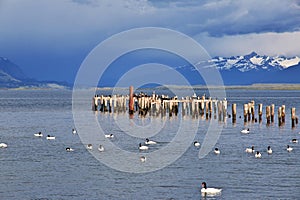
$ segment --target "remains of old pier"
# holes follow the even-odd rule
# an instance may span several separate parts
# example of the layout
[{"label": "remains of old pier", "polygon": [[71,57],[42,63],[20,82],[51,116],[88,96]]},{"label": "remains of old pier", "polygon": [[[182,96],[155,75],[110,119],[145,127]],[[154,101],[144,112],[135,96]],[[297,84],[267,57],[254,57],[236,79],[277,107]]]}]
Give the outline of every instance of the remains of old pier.
[{"label": "remains of old pier", "polygon": [[[95,111],[118,113],[128,111],[131,117],[134,113],[138,113],[141,116],[146,116],[147,114],[150,116],[167,116],[171,117],[180,114],[184,116],[190,115],[194,118],[200,117],[208,119],[214,118],[220,121],[224,121],[232,116],[232,122],[236,124],[237,106],[234,102],[232,105],[232,115],[227,114],[227,99],[219,100],[204,96],[198,96],[195,94],[192,96],[183,97],[179,100],[177,96],[171,97],[164,95],[158,95],[153,92],[152,95],[148,95],[142,92],[138,94],[134,94],[134,90],[131,85],[129,88],[129,95],[111,95],[107,96],[99,95],[94,95],[92,102],[92,110]],[[253,100],[243,105],[243,109],[244,123],[253,122],[251,123],[257,122],[262,123],[263,117],[263,104],[258,104],[257,115],[258,113],[258,121],[255,115],[255,102]],[[265,106],[265,111],[266,125],[268,126],[274,124],[275,110],[275,104]],[[278,106],[278,126],[280,127],[285,124],[285,105]],[[292,107],[291,110],[291,125],[293,129],[298,123],[298,118],[296,114],[296,108]]]}]

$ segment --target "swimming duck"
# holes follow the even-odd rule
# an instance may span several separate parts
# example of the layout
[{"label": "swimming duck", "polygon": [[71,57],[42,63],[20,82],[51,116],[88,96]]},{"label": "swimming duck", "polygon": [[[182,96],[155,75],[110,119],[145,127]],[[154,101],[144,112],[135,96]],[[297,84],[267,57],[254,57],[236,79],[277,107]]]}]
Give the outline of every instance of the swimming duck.
[{"label": "swimming duck", "polygon": [[221,193],[222,189],[214,188],[207,188],[206,182],[202,182],[202,187],[201,191],[202,195],[215,195]]},{"label": "swimming duck", "polygon": [[36,133],[33,135],[36,137],[43,137],[43,134],[40,132]]},{"label": "swimming duck", "polygon": [[214,153],[216,154],[220,154],[220,150],[217,148],[215,148]]},{"label": "swimming duck", "polygon": [[298,143],[298,140],[296,139],[292,139],[291,142],[294,143]]},{"label": "swimming duck", "polygon": [[258,150],[255,155],[255,158],[261,158],[262,155],[261,154]]},{"label": "swimming duck", "polygon": [[200,145],[201,144],[197,141],[195,141],[194,144],[195,147],[199,147]]},{"label": "swimming duck", "polygon": [[290,152],[294,149],[288,145],[287,146],[287,151]]},{"label": "swimming duck", "polygon": [[92,144],[87,144],[86,148],[89,150],[92,150],[93,147]]},{"label": "swimming duck", "polygon": [[77,130],[73,128],[72,131],[73,134],[77,134]]},{"label": "swimming duck", "polygon": [[241,130],[241,133],[247,134],[250,133],[250,129],[249,128]]},{"label": "swimming duck", "polygon": [[254,146],[251,146],[251,148],[246,148],[245,152],[250,153],[254,153]]},{"label": "swimming duck", "polygon": [[0,143],[0,148],[7,148],[9,146],[5,143]]},{"label": "swimming duck", "polygon": [[141,156],[140,159],[141,162],[145,162],[146,161],[146,157],[145,156]]},{"label": "swimming duck", "polygon": [[272,154],[272,150],[270,146],[267,147],[267,152],[268,154]]},{"label": "swimming duck", "polygon": [[55,140],[55,136],[53,136],[47,135],[46,139],[49,140]]},{"label": "swimming duck", "polygon": [[67,147],[66,150],[67,152],[71,152],[75,150],[69,147]]},{"label": "swimming duck", "polygon": [[104,149],[103,145],[99,145],[98,149],[101,153],[102,151],[103,153]]},{"label": "swimming duck", "polygon": [[139,150],[148,150],[148,146],[145,146],[140,143],[139,144]]},{"label": "swimming duck", "polygon": [[146,144],[148,145],[157,144],[157,142],[149,140],[147,137],[145,143]]},{"label": "swimming duck", "polygon": [[114,135],[112,134],[107,134],[106,133],[105,138],[114,138]]}]

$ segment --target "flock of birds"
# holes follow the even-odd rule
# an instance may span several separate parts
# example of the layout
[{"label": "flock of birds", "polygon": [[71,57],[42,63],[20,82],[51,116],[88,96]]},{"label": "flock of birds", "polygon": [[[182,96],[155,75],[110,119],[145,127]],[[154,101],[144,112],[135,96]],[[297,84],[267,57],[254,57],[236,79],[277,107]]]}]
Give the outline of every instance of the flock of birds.
[{"label": "flock of birds", "polygon": [[[249,147],[251,148],[246,148],[245,151],[247,153],[254,153],[255,158],[261,158],[262,156],[261,152],[257,151],[255,151],[254,146]],[[269,154],[269,155],[273,153],[273,151],[271,147],[272,146],[268,146],[266,150],[267,154]],[[250,132],[249,128],[241,130],[241,133],[245,134],[249,134]],[[287,152],[290,152],[294,149],[289,145],[287,145],[286,148]],[[298,143],[298,140],[294,138],[289,142],[294,143]]]},{"label": "flock of birds", "polygon": [[[206,184],[206,182],[202,182],[202,186],[201,191],[202,195],[213,195],[220,194],[222,190],[223,189],[215,188],[208,188]],[[150,145],[154,145],[158,143],[157,142],[152,140],[149,140],[149,138],[145,138],[144,144],[140,142],[138,148],[140,151],[144,151],[148,150]],[[255,159],[256,158],[261,158],[262,156],[261,152],[255,150],[254,146],[245,149],[245,152],[248,153],[254,154]],[[249,134],[250,132],[249,128],[241,130],[242,135],[243,134]],[[268,146],[266,150],[266,151],[269,155],[273,153],[271,146]],[[106,133],[105,138],[111,139],[115,138],[113,134],[107,134]],[[46,138],[48,140],[56,140],[55,136],[47,135]],[[105,150],[103,145],[100,144],[98,147],[98,151],[102,152]],[[201,146],[199,142],[198,141],[194,141],[193,145],[197,148]],[[86,147],[89,151],[93,149],[93,145],[91,144],[87,144]],[[6,148],[9,146],[5,143],[0,143],[0,148]],[[217,155],[221,153],[221,152],[218,148],[214,148],[214,153]],[[294,149],[289,145],[287,145],[286,149],[289,153],[290,152]],[[35,137],[43,137],[43,134],[40,132],[34,134]],[[70,147],[66,147],[65,151],[70,152],[74,151],[75,150]],[[141,155],[140,160],[142,162],[146,162],[146,157]],[[298,139],[293,139],[289,142],[294,143],[298,143]],[[75,130],[73,127],[72,132],[73,134],[77,134],[76,128]]]}]

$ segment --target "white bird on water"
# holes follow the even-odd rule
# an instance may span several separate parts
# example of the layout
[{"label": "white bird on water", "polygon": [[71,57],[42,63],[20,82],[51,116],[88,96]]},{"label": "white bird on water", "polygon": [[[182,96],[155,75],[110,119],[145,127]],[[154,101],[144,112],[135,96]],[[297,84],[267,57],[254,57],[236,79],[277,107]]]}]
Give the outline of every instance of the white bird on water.
[{"label": "white bird on water", "polygon": [[195,141],[194,144],[195,147],[199,147],[200,145],[201,144],[197,141]]},{"label": "white bird on water", "polygon": [[89,150],[92,150],[93,148],[92,144],[87,144],[86,148]]},{"label": "white bird on water", "polygon": [[240,132],[246,134],[250,133],[250,131],[248,127],[247,129],[240,130],[242,131]]},{"label": "white bird on water", "polygon": [[272,150],[270,146],[267,147],[267,152],[268,154],[272,154]]},{"label": "white bird on water", "polygon": [[207,188],[206,182],[202,182],[202,186],[201,191],[202,195],[216,195],[221,193],[222,189],[216,188]]},{"label": "white bird on water", "polygon": [[102,151],[103,153],[104,149],[103,145],[99,145],[98,149],[101,153]]},{"label": "white bird on water", "polygon": [[33,135],[36,137],[43,137],[43,134],[40,132],[36,133]]},{"label": "white bird on water", "polygon": [[145,144],[150,145],[157,144],[157,142],[150,140],[147,138],[146,139]]},{"label": "white bird on water", "polygon": [[46,139],[49,140],[55,140],[55,136],[53,136],[47,135]]},{"label": "white bird on water", "polygon": [[140,143],[139,144],[139,150],[148,150],[148,146],[145,146]]},{"label": "white bird on water", "polygon": [[145,162],[146,161],[146,157],[145,156],[141,156],[140,159],[141,162]]},{"label": "white bird on water", "polygon": [[250,153],[254,153],[255,149],[254,151],[254,146],[251,146],[251,148],[246,148],[245,152]]},{"label": "white bird on water", "polygon": [[9,146],[5,143],[0,143],[0,148],[7,148]]},{"label": "white bird on water", "polygon": [[77,134],[77,130],[73,128],[72,131],[73,134]]},{"label": "white bird on water", "polygon": [[106,133],[105,138],[114,138],[114,135],[112,134],[107,134]]},{"label": "white bird on water", "polygon": [[291,142],[294,143],[298,143],[298,140],[296,139],[292,139]]},{"label": "white bird on water", "polygon": [[287,146],[287,151],[290,152],[294,149],[288,145]]},{"label": "white bird on water", "polygon": [[258,150],[255,155],[255,158],[261,158],[262,155],[261,154]]},{"label": "white bird on water", "polygon": [[215,148],[214,153],[218,155],[219,153],[220,155],[220,150],[217,148]]},{"label": "white bird on water", "polygon": [[75,150],[69,147],[67,147],[66,150],[67,152],[71,152]]}]

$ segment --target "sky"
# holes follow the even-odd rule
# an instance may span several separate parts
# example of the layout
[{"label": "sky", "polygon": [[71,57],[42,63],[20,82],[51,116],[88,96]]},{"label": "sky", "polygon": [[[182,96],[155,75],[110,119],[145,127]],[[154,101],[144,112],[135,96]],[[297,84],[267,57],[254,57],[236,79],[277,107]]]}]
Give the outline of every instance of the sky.
[{"label": "sky", "polygon": [[212,57],[221,56],[244,55],[254,51],[259,54],[273,56],[278,55],[291,56],[300,56],[300,0],[290,0],[286,1],[278,0],[175,0],[72,0],[0,0],[0,56],[5,57],[20,66],[23,71],[30,77],[40,80],[48,80],[65,81],[72,83],[81,64],[88,54],[100,43],[113,35],[133,28],[152,27],[161,27],[175,30],[187,35],[197,41]]}]

